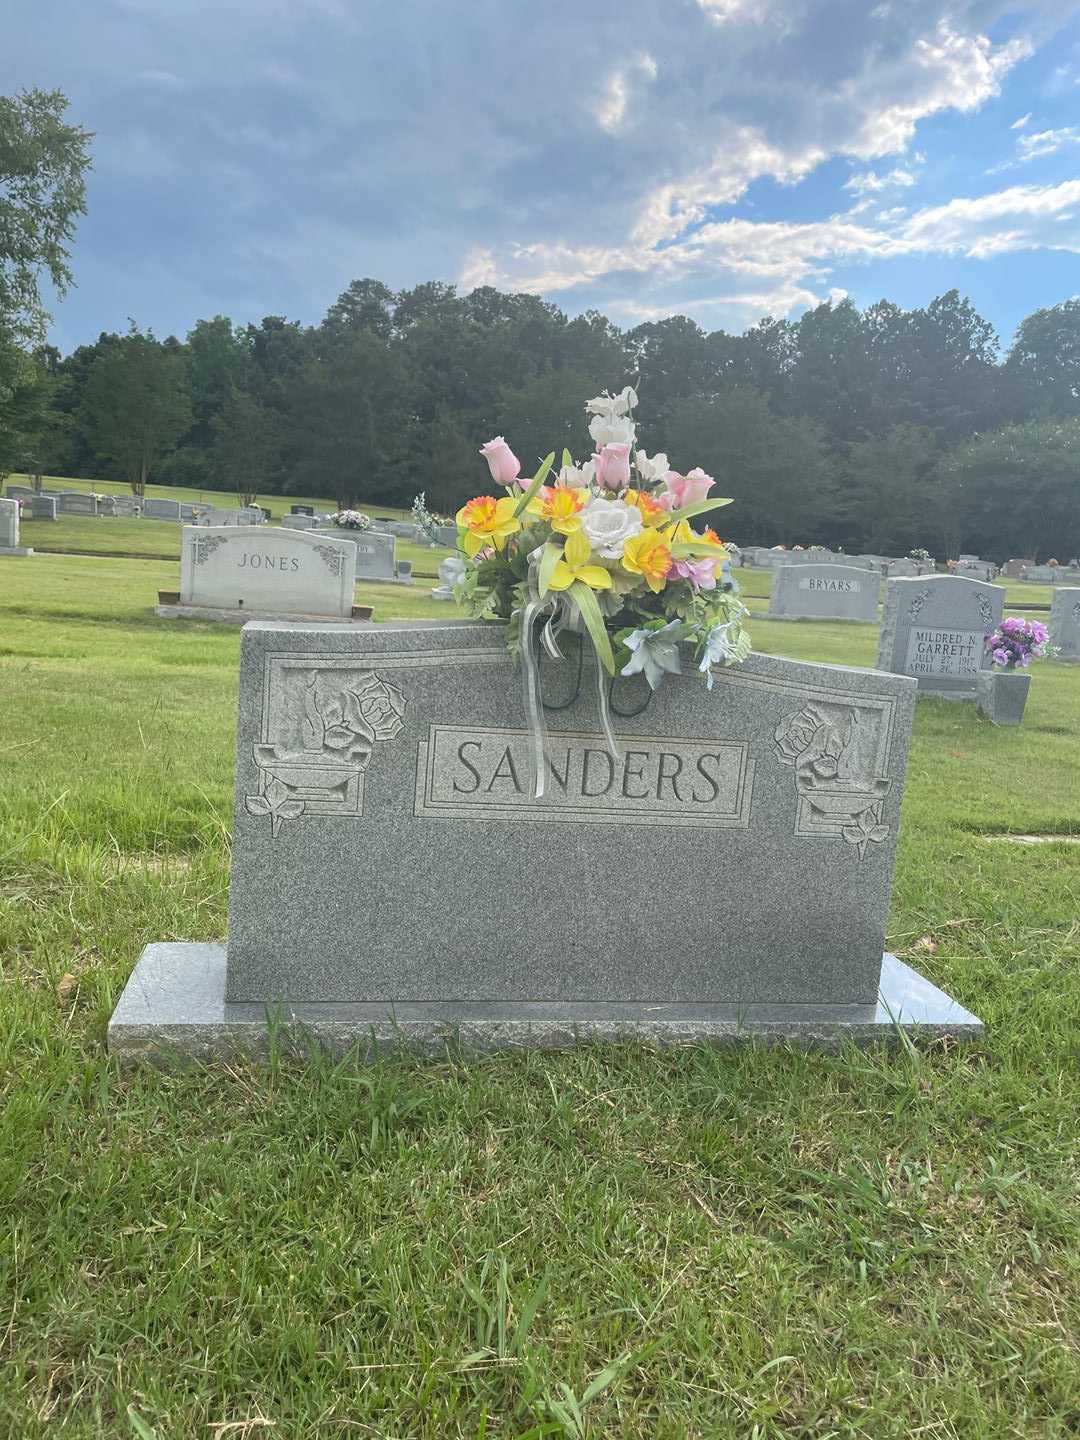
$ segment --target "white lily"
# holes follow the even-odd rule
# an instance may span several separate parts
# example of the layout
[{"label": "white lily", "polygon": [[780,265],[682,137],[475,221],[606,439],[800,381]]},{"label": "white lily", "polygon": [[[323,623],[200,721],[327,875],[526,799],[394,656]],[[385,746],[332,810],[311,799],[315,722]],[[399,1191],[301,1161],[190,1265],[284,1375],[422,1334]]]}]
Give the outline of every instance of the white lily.
[{"label": "white lily", "polygon": [[635,457],[636,468],[643,481],[647,483],[662,481],[671,468],[666,454],[660,451],[650,459],[644,450],[637,450]]}]

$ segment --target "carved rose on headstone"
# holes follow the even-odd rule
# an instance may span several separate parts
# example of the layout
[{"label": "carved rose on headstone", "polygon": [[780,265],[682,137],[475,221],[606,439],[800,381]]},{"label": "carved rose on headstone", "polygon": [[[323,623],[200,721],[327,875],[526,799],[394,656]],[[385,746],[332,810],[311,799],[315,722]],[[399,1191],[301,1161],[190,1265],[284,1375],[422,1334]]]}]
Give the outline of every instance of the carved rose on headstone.
[{"label": "carved rose on headstone", "polygon": [[784,763],[795,765],[798,770],[809,769],[815,775],[823,779],[833,779],[837,774],[839,763],[850,739],[850,720],[846,734],[814,705],[808,705],[800,712],[783,720],[774,732],[778,754]]},{"label": "carved rose on headstone", "polygon": [[359,709],[362,717],[371,728],[375,740],[384,741],[395,738],[401,731],[404,723],[405,701],[401,691],[396,687],[383,680],[376,680],[359,701]]}]

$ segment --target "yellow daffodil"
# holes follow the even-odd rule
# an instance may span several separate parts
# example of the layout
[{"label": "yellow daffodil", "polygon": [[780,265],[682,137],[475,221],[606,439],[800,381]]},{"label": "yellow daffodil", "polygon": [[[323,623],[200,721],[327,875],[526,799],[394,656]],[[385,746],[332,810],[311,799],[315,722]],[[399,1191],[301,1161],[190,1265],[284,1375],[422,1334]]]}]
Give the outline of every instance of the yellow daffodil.
[{"label": "yellow daffodil", "polygon": [[627,504],[635,506],[641,513],[644,527],[662,525],[670,513],[647,491],[630,489],[624,493],[623,499]]},{"label": "yellow daffodil", "polygon": [[555,531],[564,535],[569,535],[580,529],[582,511],[591,497],[587,489],[557,483],[554,487],[542,486],[537,494],[526,507],[529,514],[547,521]]},{"label": "yellow daffodil", "polygon": [[667,545],[678,543],[694,543],[700,538],[692,529],[687,520],[684,520],[665,526],[660,530]]},{"label": "yellow daffodil", "polygon": [[562,558],[556,562],[549,584],[552,590],[565,590],[576,580],[580,580],[593,590],[609,589],[612,583],[610,573],[602,566],[589,563],[591,556],[591,544],[579,528],[569,535],[566,541]]},{"label": "yellow daffodil", "polygon": [[520,522],[513,514],[518,501],[511,497],[496,499],[490,496],[480,496],[472,499],[456,513],[457,525],[466,531],[463,541],[463,548],[470,557],[489,545],[501,550],[505,545],[507,538],[521,528]]},{"label": "yellow daffodil", "polygon": [[647,529],[640,534],[630,538],[625,542],[622,559],[623,568],[630,573],[642,576],[652,591],[656,593],[663,589],[672,563],[672,554],[663,537],[654,529]]}]

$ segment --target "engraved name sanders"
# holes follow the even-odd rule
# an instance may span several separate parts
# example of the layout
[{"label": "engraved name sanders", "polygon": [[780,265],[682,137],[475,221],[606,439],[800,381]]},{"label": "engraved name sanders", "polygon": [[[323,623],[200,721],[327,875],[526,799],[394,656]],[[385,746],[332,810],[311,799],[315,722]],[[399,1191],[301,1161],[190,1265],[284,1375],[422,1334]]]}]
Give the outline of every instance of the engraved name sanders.
[{"label": "engraved name sanders", "polygon": [[416,815],[469,820],[490,820],[641,824],[714,828],[748,827],[754,770],[746,742],[629,736],[620,739],[618,759],[609,753],[600,735],[578,732],[550,732],[547,780],[543,799],[534,799],[529,741],[526,730],[433,726],[418,748]]}]

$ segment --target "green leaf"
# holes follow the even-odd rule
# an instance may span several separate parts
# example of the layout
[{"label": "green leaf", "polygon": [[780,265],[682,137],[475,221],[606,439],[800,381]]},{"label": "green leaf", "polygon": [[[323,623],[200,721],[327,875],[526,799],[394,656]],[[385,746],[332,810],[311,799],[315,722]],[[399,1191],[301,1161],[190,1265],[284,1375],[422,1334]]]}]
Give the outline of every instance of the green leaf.
[{"label": "green leaf", "polygon": [[514,511],[515,518],[519,517],[545,481],[553,466],[555,455],[554,451],[549,453],[520,499]]},{"label": "green leaf", "polygon": [[615,671],[614,659],[605,623],[596,598],[593,592],[583,581],[574,580],[567,592],[577,603],[599,659],[608,674],[614,675]]},{"label": "green leaf", "polygon": [[573,466],[573,460],[569,450],[564,447],[562,454],[562,467],[565,468]]},{"label": "green leaf", "polygon": [[157,1432],[147,1424],[137,1412],[132,1404],[127,1407],[127,1417],[136,1436],[141,1440],[157,1440]]},{"label": "green leaf", "polygon": [[685,558],[697,556],[704,558],[719,558],[716,546],[704,541],[700,542],[676,542],[668,545],[674,558]]},{"label": "green leaf", "polygon": [[689,505],[671,513],[670,522],[675,523],[733,503],[733,498],[712,498]]},{"label": "green leaf", "polygon": [[549,540],[544,547],[539,567],[538,580],[539,593],[542,597],[547,594],[555,566],[562,555],[562,547]]}]

